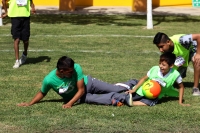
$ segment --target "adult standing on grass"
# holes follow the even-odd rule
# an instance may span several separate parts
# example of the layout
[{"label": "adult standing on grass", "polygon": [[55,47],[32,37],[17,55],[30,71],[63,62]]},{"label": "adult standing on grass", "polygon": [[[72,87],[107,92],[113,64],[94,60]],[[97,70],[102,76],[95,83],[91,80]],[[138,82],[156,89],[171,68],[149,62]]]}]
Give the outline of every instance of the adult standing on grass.
[{"label": "adult standing on grass", "polygon": [[62,108],[71,108],[75,102],[77,102],[80,98],[80,102],[91,103],[107,105],[111,105],[112,103],[112,99],[116,98],[120,97],[119,96],[123,98],[123,102],[129,101],[130,97],[129,96],[131,95],[116,93],[113,92],[121,92],[126,91],[131,88],[136,84],[137,84],[137,80],[131,80],[127,82],[124,84],[109,84],[96,79],[91,77],[92,76],[87,76],[83,74],[81,66],[73,61],[72,59],[66,56],[62,56],[58,61],[57,64],[57,68],[53,70],[44,78],[41,89],[29,103],[21,103],[17,105],[20,106],[30,106],[38,102],[44,98],[50,89],[52,89],[59,95],[64,99],[65,103]]},{"label": "adult standing on grass", "polygon": [[186,77],[186,72],[190,61],[192,61],[194,70],[194,83],[192,91],[192,95],[195,96],[200,96],[199,86],[200,70],[200,34],[179,34],[168,37],[165,33],[159,32],[155,35],[153,42],[158,48],[162,53],[167,52],[171,52],[175,54],[177,58],[176,57],[175,67],[180,73],[182,77],[182,78]]},{"label": "adult standing on grass", "polygon": [[[9,3],[9,8],[7,12],[7,8],[4,8],[5,12],[6,13],[1,16],[3,18],[7,16],[9,16],[11,19],[11,25],[12,23],[11,32],[12,36],[14,40],[14,44],[15,58],[16,60],[14,64],[13,68],[19,68],[20,65],[24,64],[27,58],[27,54],[29,44],[30,30],[30,12],[35,13],[35,7],[33,1],[34,0],[10,0]],[[22,40],[24,45],[24,50],[22,54],[21,58],[19,58],[19,48],[20,40]],[[3,6],[6,7],[6,0],[2,0]]]}]

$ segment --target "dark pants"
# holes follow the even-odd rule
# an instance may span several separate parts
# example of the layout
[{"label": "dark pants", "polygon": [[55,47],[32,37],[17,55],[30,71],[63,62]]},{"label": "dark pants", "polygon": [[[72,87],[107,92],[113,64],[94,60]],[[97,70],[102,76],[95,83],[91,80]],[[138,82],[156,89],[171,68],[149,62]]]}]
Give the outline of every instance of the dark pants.
[{"label": "dark pants", "polygon": [[[119,93],[129,90],[126,87],[120,86],[114,84],[110,84],[99,80],[95,78],[88,76],[88,84],[86,86],[86,91],[85,95],[81,98],[81,102],[90,103],[100,104],[107,105],[111,105],[112,103],[112,99],[118,99],[118,100],[123,102],[125,98],[125,93]],[[137,84],[138,82],[139,81],[132,79],[134,80],[128,80],[130,81],[123,83],[129,86],[131,88]]]}]

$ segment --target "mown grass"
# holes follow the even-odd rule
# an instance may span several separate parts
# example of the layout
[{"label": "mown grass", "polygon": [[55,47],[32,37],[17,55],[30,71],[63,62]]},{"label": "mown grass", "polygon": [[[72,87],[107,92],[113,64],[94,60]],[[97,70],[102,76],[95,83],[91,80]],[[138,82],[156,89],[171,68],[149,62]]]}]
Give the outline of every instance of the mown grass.
[{"label": "mown grass", "polygon": [[[185,103],[190,103],[191,107],[185,107],[179,106],[177,98],[164,98],[161,103],[153,107],[118,107],[99,105],[82,104],[73,106],[71,109],[62,109],[62,102],[59,97],[52,91],[39,103],[29,107],[19,107],[15,104],[30,100],[40,90],[41,84],[44,77],[48,72],[55,68],[57,60],[60,56],[67,55],[71,57],[82,66],[83,70],[86,75],[91,75],[106,82],[113,83],[126,81],[132,78],[141,79],[152,66],[157,65],[160,54],[158,50],[152,43],[153,36],[159,31],[165,32],[169,35],[184,33],[199,33],[200,17],[186,16],[154,16],[154,30],[146,30],[146,16],[122,15],[36,15],[31,17],[31,34],[28,58],[26,64],[17,69],[13,69],[14,60],[13,41],[10,35],[10,21],[7,17],[4,21],[4,26],[0,28],[0,54],[1,52],[0,61],[0,85],[1,89],[0,94],[0,132],[19,133],[59,133],[74,132],[78,133],[87,132],[116,132],[161,133],[159,132],[169,133],[173,132],[178,133],[198,132],[200,122],[200,102],[199,104],[200,97],[193,97],[191,94],[191,88],[193,84],[193,72],[188,69],[187,76],[184,80],[185,88],[185,94],[184,99]],[[20,55],[24,46],[20,44]]]}]

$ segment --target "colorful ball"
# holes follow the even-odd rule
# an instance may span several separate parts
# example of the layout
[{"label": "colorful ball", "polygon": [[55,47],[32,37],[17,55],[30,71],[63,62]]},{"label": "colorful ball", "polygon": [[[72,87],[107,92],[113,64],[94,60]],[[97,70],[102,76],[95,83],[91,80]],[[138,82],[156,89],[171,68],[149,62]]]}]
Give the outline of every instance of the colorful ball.
[{"label": "colorful ball", "polygon": [[142,86],[142,91],[145,97],[150,99],[154,99],[158,97],[161,91],[161,87],[159,83],[157,81],[151,80],[149,80],[145,82]]}]

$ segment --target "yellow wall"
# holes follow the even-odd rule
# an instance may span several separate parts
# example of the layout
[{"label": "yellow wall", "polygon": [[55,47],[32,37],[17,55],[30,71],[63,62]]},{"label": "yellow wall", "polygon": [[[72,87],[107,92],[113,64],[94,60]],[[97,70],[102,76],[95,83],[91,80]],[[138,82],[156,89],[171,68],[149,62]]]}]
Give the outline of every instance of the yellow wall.
[{"label": "yellow wall", "polygon": [[[75,5],[78,6],[131,6],[132,8],[134,1],[147,1],[145,0],[75,0]],[[192,0],[152,0],[153,6],[191,6],[192,4]],[[59,4],[60,0],[33,0],[36,6],[59,6]],[[66,0],[62,0],[64,1]]]},{"label": "yellow wall", "polygon": [[[132,6],[132,0],[75,0],[76,7],[77,6]],[[59,4],[60,0],[33,0],[34,3],[37,7],[37,5],[40,6],[59,6]],[[62,0],[64,1],[66,0]]]},{"label": "yellow wall", "polygon": [[79,6],[132,6],[132,1],[134,0],[76,0],[76,5]]},{"label": "yellow wall", "polygon": [[161,6],[192,6],[192,0],[152,0],[153,6],[158,6],[156,7]]},{"label": "yellow wall", "polygon": [[59,0],[33,0],[33,1],[36,7],[37,6],[59,6]]}]

